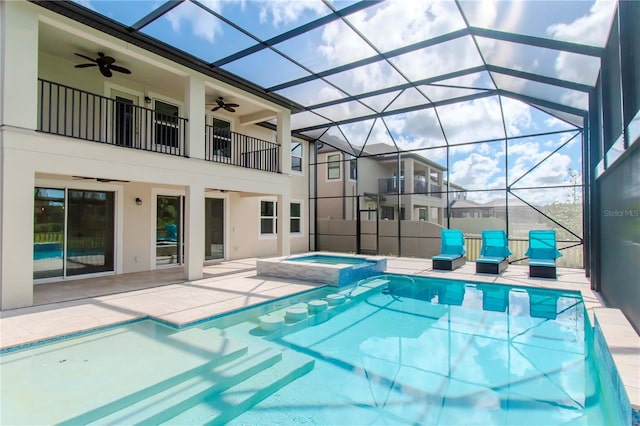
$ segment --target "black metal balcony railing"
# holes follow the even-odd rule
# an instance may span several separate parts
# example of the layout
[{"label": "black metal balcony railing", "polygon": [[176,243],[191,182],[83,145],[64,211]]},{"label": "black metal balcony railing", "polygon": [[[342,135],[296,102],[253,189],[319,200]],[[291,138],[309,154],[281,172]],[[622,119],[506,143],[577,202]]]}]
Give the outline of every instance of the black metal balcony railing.
[{"label": "black metal balcony railing", "polygon": [[179,156],[185,156],[186,118],[165,114],[146,108],[135,105],[131,102],[111,99],[106,97],[45,80],[39,79],[38,131],[113,145]]},{"label": "black metal balcony railing", "polygon": [[[400,193],[404,193],[405,189],[404,184],[404,177],[399,178],[395,177],[390,177],[392,178],[379,179],[379,193],[382,194],[398,193],[398,189],[400,189]],[[400,186],[400,188],[397,187]]]},{"label": "black metal balcony railing", "polygon": [[279,167],[280,145],[276,143],[270,142],[238,133],[232,132],[226,129],[220,129],[210,125],[205,125],[205,160],[227,164],[276,173],[280,171]]}]

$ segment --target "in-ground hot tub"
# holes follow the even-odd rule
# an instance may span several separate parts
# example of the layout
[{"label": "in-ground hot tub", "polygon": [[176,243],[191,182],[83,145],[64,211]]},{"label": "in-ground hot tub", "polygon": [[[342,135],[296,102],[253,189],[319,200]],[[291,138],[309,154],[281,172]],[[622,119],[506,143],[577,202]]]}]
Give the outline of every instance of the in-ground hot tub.
[{"label": "in-ground hot tub", "polygon": [[381,274],[386,270],[387,262],[386,257],[351,255],[338,255],[322,253],[305,254],[284,257],[261,259],[257,259],[257,273],[260,275],[318,282],[335,286],[346,285],[358,280]]}]

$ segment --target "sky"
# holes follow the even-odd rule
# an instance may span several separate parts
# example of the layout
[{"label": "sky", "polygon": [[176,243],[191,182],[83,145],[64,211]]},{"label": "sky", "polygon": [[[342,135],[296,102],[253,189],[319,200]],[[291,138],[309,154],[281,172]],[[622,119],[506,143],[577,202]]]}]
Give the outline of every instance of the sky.
[{"label": "sky", "polygon": [[[585,93],[502,74],[478,72],[439,82],[444,86],[420,85],[405,87],[408,83],[468,68],[489,64],[591,86],[595,84],[600,66],[598,58],[482,37],[460,37],[402,54],[393,53],[396,49],[456,31],[471,26],[602,47],[609,31],[615,2],[610,0],[544,1],[431,1],[388,0],[346,16],[346,21],[337,20],[236,61],[224,61],[227,56],[256,44],[257,40],[231,27],[188,0],[141,31],[266,88],[276,87],[275,92],[308,107],[386,88],[400,87],[391,92],[354,101],[321,107],[292,116],[292,129],[297,129],[349,118],[365,117],[375,113],[391,113],[384,118],[331,127],[326,134],[345,138],[354,145],[369,143],[394,143],[403,151],[450,145],[448,180],[469,189],[503,189],[508,185],[523,187],[566,185],[577,170],[581,176],[581,138],[575,126],[518,100],[504,96],[492,96],[400,114],[390,112],[437,101],[479,93],[496,87],[513,92],[537,97],[581,109],[588,109],[588,97]],[[265,40],[329,14],[331,10],[319,0],[200,0],[203,7],[218,12],[259,39]],[[78,2],[126,25],[131,25],[164,2],[154,0],[130,2],[83,0]],[[564,201],[566,190],[552,196],[546,191],[532,191],[529,202],[540,204]],[[378,52],[390,54],[388,61],[379,60],[355,69],[333,70],[338,67],[375,56]],[[325,79],[279,88],[275,86],[308,76],[312,73],[327,72]],[[417,151],[433,161],[446,165],[446,148]],[[489,201],[493,195],[487,191],[468,196],[478,202]],[[357,2],[333,0],[329,4],[339,10]],[[550,132],[563,132],[532,137],[523,136]],[[474,145],[467,142],[497,140]]]}]

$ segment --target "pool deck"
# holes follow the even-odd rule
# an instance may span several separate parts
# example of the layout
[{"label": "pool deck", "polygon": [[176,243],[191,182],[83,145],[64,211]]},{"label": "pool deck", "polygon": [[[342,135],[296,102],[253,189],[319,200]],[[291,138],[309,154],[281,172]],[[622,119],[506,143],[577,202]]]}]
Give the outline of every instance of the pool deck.
[{"label": "pool deck", "polygon": [[[34,302],[38,306],[0,311],[0,348],[4,349],[142,318],[153,318],[179,326],[232,311],[323,286],[316,283],[256,276],[256,259],[243,259],[204,266],[204,279],[186,282],[182,278],[182,268],[159,269],[154,271],[38,285],[34,291]],[[475,263],[471,262],[454,271],[434,271],[429,259],[399,258],[388,257],[387,272],[420,275],[478,282],[492,282],[511,285],[581,291],[592,322],[597,318],[634,410],[640,410],[640,337],[619,310],[608,308],[598,294],[590,290],[589,278],[584,277],[584,270],[558,268],[558,280],[529,278],[527,266],[511,265],[501,275],[475,274]]]}]

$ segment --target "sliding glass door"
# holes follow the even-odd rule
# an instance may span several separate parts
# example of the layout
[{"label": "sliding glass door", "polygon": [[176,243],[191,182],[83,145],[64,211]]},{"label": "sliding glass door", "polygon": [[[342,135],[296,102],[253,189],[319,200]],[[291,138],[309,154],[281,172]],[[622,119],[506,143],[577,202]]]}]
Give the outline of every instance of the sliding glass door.
[{"label": "sliding glass door", "polygon": [[104,272],[114,270],[114,192],[69,190],[67,202],[68,208],[67,241],[66,272],[68,276]]},{"label": "sliding glass door", "polygon": [[182,226],[183,196],[157,195],[156,220],[156,266],[162,265],[181,264],[183,261],[183,230]]},{"label": "sliding glass door", "polygon": [[108,191],[92,191],[58,188],[46,188],[36,187],[34,197],[34,248],[33,252],[34,270],[33,279],[54,278],[113,271],[115,262],[115,226],[114,222],[115,212],[115,193]]}]

